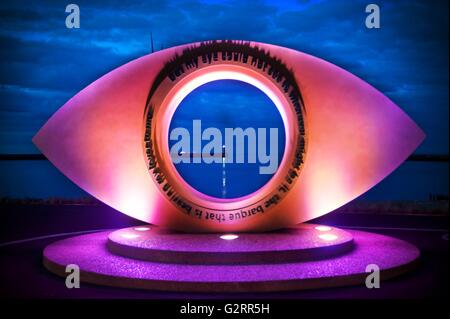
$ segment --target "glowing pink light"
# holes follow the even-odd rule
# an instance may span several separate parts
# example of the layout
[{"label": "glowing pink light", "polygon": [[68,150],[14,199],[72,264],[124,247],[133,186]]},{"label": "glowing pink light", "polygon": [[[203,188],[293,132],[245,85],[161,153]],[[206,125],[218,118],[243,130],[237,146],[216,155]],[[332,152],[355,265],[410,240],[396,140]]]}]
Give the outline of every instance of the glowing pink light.
[{"label": "glowing pink light", "polygon": [[332,228],[328,226],[316,226],[315,229],[319,231],[330,231]]},{"label": "glowing pink light", "polygon": [[317,237],[321,238],[323,240],[328,241],[332,241],[337,239],[337,236],[333,234],[325,233],[327,234],[322,234]]},{"label": "glowing pink light", "polygon": [[130,233],[124,233],[126,234],[121,234],[122,237],[128,239],[134,239],[139,237],[139,235]]},{"label": "glowing pink light", "polygon": [[220,236],[221,239],[228,240],[234,240],[238,238],[240,236],[233,234],[228,234]]},{"label": "glowing pink light", "polygon": [[151,229],[148,227],[135,227],[134,230],[139,231],[147,231]]}]

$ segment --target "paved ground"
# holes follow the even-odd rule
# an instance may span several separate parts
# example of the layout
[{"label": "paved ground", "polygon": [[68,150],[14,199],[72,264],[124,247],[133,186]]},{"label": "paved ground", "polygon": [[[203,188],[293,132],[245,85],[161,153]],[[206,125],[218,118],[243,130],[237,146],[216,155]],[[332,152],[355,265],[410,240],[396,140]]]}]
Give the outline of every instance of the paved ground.
[{"label": "paved ground", "polygon": [[387,282],[383,282],[381,288],[370,290],[364,287],[349,287],[296,292],[253,294],[202,294],[170,293],[102,287],[85,284],[79,289],[67,289],[62,279],[51,274],[43,268],[41,254],[44,247],[51,242],[74,235],[79,232],[117,228],[143,224],[105,206],[19,206],[13,205],[0,207],[2,218],[0,236],[0,298],[137,298],[141,299],[170,298],[194,299],[217,298],[268,298],[272,299],[297,298],[307,299],[326,298],[337,299],[362,298],[366,299],[407,298],[449,298],[449,284],[448,217],[353,214],[332,213],[314,222],[375,232],[388,235],[408,241],[418,246],[422,253],[421,264],[417,270],[411,273]]}]

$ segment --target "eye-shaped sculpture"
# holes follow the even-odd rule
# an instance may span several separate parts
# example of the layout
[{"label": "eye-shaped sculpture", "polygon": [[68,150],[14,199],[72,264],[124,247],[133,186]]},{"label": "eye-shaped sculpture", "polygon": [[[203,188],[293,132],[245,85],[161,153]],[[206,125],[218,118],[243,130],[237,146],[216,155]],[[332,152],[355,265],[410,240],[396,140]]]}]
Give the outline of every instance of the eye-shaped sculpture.
[{"label": "eye-shaped sculpture", "polygon": [[[143,221],[184,231],[259,231],[279,228],[303,222],[325,214],[341,206],[370,189],[400,165],[424,139],[424,134],[406,114],[385,96],[365,82],[344,70],[325,61],[297,51],[267,44],[237,41],[213,41],[175,47],[151,54],[128,63],[107,74],[81,91],[56,112],[32,140],[52,163],[76,184],[103,202],[128,215]],[[182,178],[173,164],[168,143],[170,121],[180,102],[193,90],[206,83],[223,79],[244,81],[260,89],[273,101],[283,120],[286,140],[283,157],[278,169],[270,180],[255,192],[238,198],[228,199],[211,197],[196,190]]]}]

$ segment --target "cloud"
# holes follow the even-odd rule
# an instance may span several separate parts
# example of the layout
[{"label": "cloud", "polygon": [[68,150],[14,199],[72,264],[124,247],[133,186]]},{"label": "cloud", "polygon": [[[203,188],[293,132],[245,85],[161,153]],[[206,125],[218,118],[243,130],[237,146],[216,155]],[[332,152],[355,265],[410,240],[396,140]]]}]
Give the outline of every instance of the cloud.
[{"label": "cloud", "polygon": [[[150,51],[150,32],[152,32],[156,49],[197,41],[213,39],[238,39],[253,40],[286,46],[321,57],[348,70],[373,85],[391,98],[422,126],[428,137],[421,149],[425,152],[448,153],[448,43],[448,3],[435,1],[377,1],[381,8],[381,30],[367,30],[364,25],[366,1],[321,0],[303,1],[288,0],[284,1],[267,0],[247,1],[230,0],[226,1],[187,0],[173,1],[151,1],[117,0],[105,2],[77,1],[81,11],[81,28],[69,30],[65,26],[65,4],[46,0],[40,2],[18,1],[0,3],[0,46],[8,49],[0,52],[1,116],[16,109],[36,114],[36,123],[41,123],[44,116],[50,116],[65,100],[102,75],[119,66]],[[11,134],[10,139],[22,145],[24,150],[30,149],[30,141]],[[12,126],[2,121],[0,133]]]}]

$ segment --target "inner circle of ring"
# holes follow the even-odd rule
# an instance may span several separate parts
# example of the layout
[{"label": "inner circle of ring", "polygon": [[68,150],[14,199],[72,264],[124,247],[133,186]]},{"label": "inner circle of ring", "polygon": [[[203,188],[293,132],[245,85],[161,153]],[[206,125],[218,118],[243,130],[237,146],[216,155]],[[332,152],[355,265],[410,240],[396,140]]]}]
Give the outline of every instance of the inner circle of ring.
[{"label": "inner circle of ring", "polygon": [[[271,193],[277,193],[279,185],[284,182],[284,178],[288,173],[294,160],[299,136],[299,127],[296,114],[286,97],[271,78],[245,66],[223,63],[203,67],[186,75],[173,84],[160,100],[160,102],[154,105],[151,132],[151,138],[154,149],[155,159],[167,180],[179,197],[195,206],[214,211],[222,211],[242,209],[251,206],[264,205],[266,200],[270,197]],[[171,158],[168,141],[170,123],[177,108],[183,99],[194,90],[202,85],[217,80],[236,80],[245,82],[258,88],[270,98],[280,112],[284,126],[286,139],[283,158],[276,172],[269,181],[256,191],[241,197],[228,199],[223,199],[207,195],[196,190],[184,180],[175,167]],[[158,96],[159,87],[154,95]]]}]

